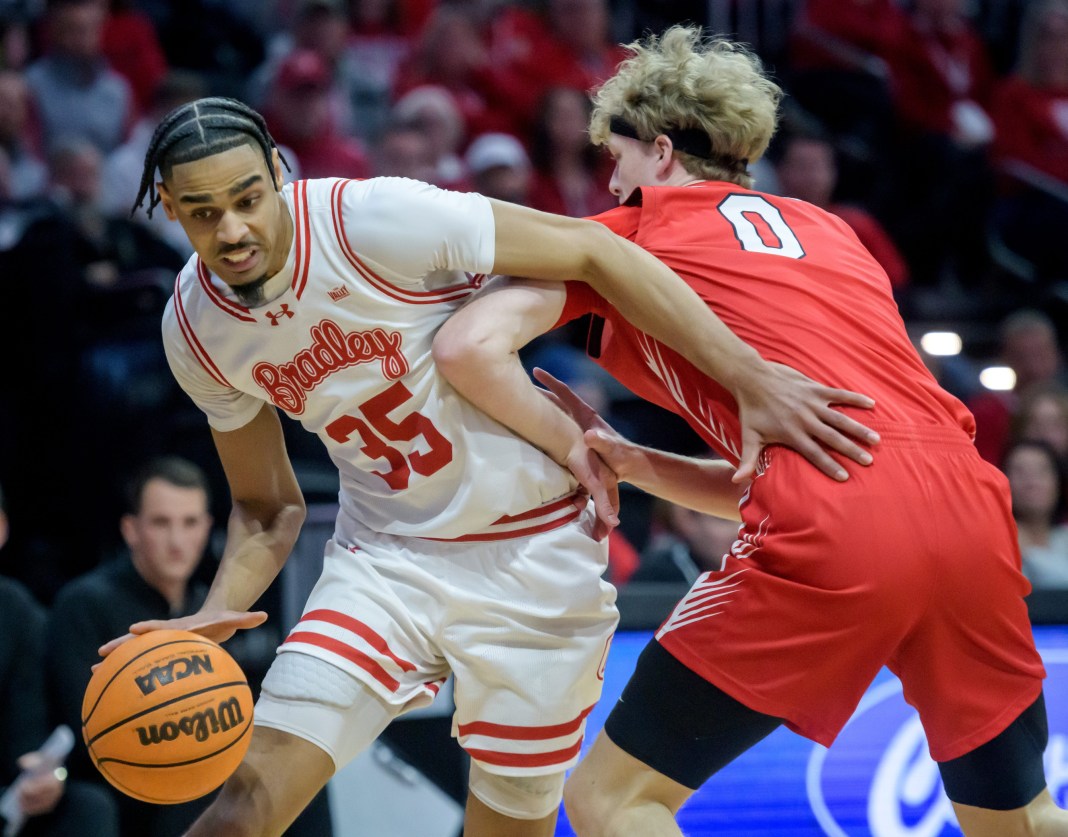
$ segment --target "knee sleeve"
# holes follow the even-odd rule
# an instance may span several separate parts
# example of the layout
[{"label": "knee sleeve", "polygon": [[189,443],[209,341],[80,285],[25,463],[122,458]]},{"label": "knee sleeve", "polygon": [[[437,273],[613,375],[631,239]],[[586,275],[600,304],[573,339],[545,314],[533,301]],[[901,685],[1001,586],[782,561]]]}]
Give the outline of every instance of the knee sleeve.
[{"label": "knee sleeve", "polygon": [[336,769],[340,769],[370,745],[402,709],[384,702],[366,685],[342,670],[319,658],[296,652],[285,652],[277,656],[263,681],[260,697],[255,708],[255,723],[295,735],[309,741],[324,750],[332,758]]},{"label": "knee sleeve", "polygon": [[538,776],[507,776],[491,773],[485,770],[475,762],[471,762],[469,790],[488,807],[505,816],[521,820],[537,820],[548,816],[558,809],[562,800],[565,775],[563,772]]},{"label": "knee sleeve", "polygon": [[1028,805],[1046,786],[1043,762],[1043,755],[1048,739],[1048,728],[1044,697],[1040,694],[1037,700],[1025,710],[998,736],[961,757],[938,764],[948,799],[960,804],[995,810],[1011,810]]}]

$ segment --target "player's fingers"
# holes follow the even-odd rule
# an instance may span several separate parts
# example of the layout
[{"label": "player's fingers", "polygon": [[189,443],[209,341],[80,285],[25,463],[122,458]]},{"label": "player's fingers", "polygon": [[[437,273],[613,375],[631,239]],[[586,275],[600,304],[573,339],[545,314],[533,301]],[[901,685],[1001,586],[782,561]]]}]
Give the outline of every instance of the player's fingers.
[{"label": "player's fingers", "polygon": [[732,483],[744,483],[752,479],[755,475],[762,444],[761,440],[757,434],[743,432],[742,449],[739,465],[732,478]]},{"label": "player's fingers", "polygon": [[[811,436],[801,435],[796,441],[789,444],[793,448],[826,475],[840,482],[848,479],[848,472],[819,444]],[[736,473],[734,482],[740,482]]]},{"label": "player's fingers", "polygon": [[268,618],[267,612],[263,611],[257,611],[253,612],[245,612],[241,614],[235,619],[231,623],[243,629],[248,629],[256,627],[264,623]]},{"label": "player's fingers", "polygon": [[821,387],[819,392],[820,396],[832,403],[842,405],[851,406],[863,409],[872,409],[875,405],[875,400],[868,396],[848,390],[826,387]]},{"label": "player's fingers", "polygon": [[[131,632],[106,643],[98,649],[98,653],[101,657],[105,657],[111,653],[121,645],[135,636]],[[96,666],[92,667],[95,671]]]},{"label": "player's fingers", "polygon": [[152,631],[164,629],[168,627],[173,627],[172,621],[167,620],[148,620],[132,624],[129,629],[131,635],[141,635]]},{"label": "player's fingers", "polygon": [[869,445],[877,445],[880,441],[879,434],[862,423],[832,407],[829,406],[820,411],[819,416],[824,423],[833,427],[841,433],[854,439],[862,440]]},{"label": "player's fingers", "polygon": [[593,408],[564,383],[539,367],[536,367],[533,372],[535,379],[544,385],[564,405],[565,409],[575,415],[588,415],[594,413]]},{"label": "player's fingers", "polygon": [[819,439],[825,445],[861,465],[870,465],[872,461],[871,453],[852,439],[826,424],[819,424],[813,428],[812,435]]}]

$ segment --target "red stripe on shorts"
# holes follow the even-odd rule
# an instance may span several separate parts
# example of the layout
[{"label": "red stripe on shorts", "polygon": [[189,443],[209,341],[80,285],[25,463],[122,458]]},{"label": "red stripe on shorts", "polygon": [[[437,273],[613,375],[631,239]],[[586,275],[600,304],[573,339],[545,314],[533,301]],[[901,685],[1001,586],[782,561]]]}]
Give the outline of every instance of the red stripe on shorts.
[{"label": "red stripe on shorts", "polygon": [[580,713],[576,718],[561,724],[542,726],[524,726],[500,724],[482,721],[476,721],[458,726],[458,736],[479,735],[511,740],[546,740],[571,734],[578,730],[585,719],[595,706],[591,705]]},{"label": "red stripe on shorts", "polygon": [[332,652],[352,662],[366,671],[379,682],[391,691],[396,691],[399,687],[399,682],[388,674],[379,663],[367,655],[336,639],[319,634],[308,632],[299,631],[289,634],[284,644],[299,642],[319,647]]},{"label": "red stripe on shorts", "polygon": [[392,659],[405,672],[415,671],[416,666],[410,662],[400,658],[392,652],[384,639],[364,623],[346,614],[331,609],[318,609],[305,614],[299,622],[312,621],[320,621],[329,623],[350,631],[358,635],[376,650]]},{"label": "red stripe on shorts", "polygon": [[465,748],[468,754],[474,759],[493,765],[512,767],[539,767],[566,763],[577,755],[581,747],[582,738],[572,746],[561,750],[542,753],[510,753],[497,751]]}]

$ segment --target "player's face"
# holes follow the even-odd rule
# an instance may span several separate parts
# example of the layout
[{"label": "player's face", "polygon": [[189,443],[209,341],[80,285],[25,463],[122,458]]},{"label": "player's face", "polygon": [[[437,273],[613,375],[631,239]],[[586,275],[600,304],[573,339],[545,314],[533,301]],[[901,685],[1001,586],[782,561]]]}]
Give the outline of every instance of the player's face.
[{"label": "player's face", "polygon": [[615,167],[609,185],[610,190],[622,205],[636,188],[645,185],[654,185],[657,181],[662,158],[657,144],[610,133],[606,146],[615,163]]},{"label": "player's face", "polygon": [[207,499],[202,489],[176,486],[162,479],[152,479],[145,485],[140,512],[123,516],[121,528],[124,539],[130,549],[134,565],[142,577],[154,588],[171,588],[176,585],[184,586],[196,568],[204,553],[209,538],[212,520],[207,507]]},{"label": "player's face", "polygon": [[269,172],[259,149],[242,145],[193,162],[175,165],[168,180],[159,186],[161,199],[169,218],[179,221],[196,252],[211,271],[233,288],[244,301],[255,305],[258,288],[284,266],[293,238],[292,219],[278,191],[282,183],[281,167],[276,153],[273,172]]}]

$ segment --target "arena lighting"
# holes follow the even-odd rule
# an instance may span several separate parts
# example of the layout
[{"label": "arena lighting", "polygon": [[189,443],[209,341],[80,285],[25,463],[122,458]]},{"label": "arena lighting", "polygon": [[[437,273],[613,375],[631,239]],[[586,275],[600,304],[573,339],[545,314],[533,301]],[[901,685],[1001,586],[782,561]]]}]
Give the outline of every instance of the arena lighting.
[{"label": "arena lighting", "polygon": [[955,356],[961,353],[963,345],[960,335],[951,331],[931,331],[922,335],[920,342],[923,351],[932,356]]},{"label": "arena lighting", "polygon": [[983,369],[979,374],[979,381],[987,390],[1002,391],[1008,391],[1014,388],[1016,381],[1016,375],[1012,368],[1004,366],[992,366]]}]

